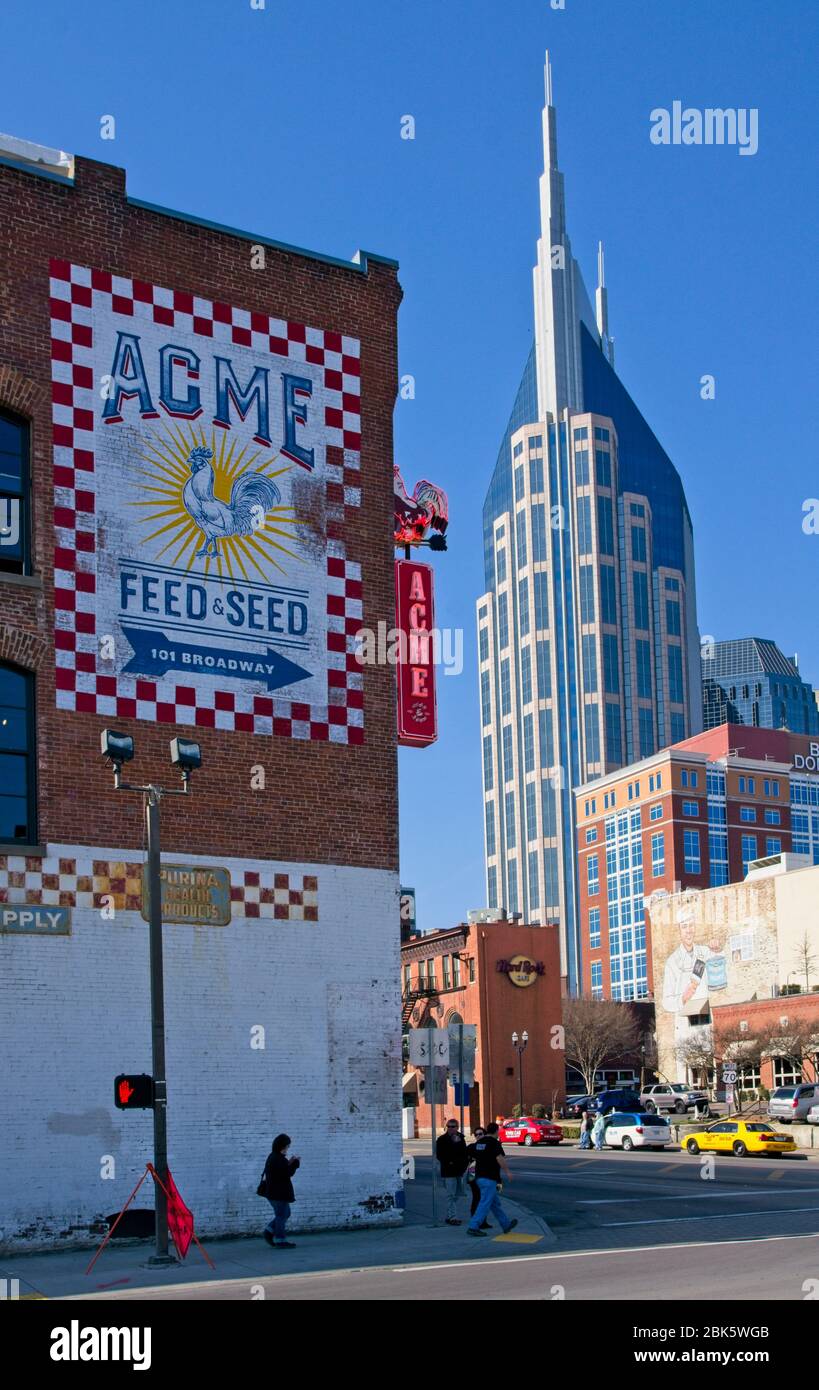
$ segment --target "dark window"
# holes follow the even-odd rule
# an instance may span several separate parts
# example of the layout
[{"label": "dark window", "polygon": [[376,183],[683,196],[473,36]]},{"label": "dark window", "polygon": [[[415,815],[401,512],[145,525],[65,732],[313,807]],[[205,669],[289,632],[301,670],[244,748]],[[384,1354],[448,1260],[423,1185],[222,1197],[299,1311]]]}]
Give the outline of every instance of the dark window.
[{"label": "dark window", "polygon": [[26,421],[0,409],[0,570],[27,574],[30,570],[29,523],[29,427]]},{"label": "dark window", "polygon": [[0,843],[35,844],[37,837],[35,807],[34,759],[34,683],[32,675],[9,665],[0,664]]}]

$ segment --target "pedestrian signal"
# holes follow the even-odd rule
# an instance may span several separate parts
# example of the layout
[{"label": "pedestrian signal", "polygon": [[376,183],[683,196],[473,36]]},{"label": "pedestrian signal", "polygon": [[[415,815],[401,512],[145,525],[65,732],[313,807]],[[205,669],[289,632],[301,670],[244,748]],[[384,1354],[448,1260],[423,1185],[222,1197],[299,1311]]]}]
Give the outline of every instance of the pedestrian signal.
[{"label": "pedestrian signal", "polygon": [[154,1084],[152,1076],[145,1074],[119,1075],[115,1078],[115,1105],[121,1109],[150,1109],[154,1107]]}]

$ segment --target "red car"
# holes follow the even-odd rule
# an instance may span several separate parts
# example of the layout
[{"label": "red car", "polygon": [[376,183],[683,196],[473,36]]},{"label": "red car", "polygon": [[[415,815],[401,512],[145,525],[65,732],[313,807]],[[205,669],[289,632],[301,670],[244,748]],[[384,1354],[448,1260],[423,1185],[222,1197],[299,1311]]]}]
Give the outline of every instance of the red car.
[{"label": "red car", "polygon": [[529,1146],[540,1143],[556,1145],[561,1142],[563,1135],[561,1128],[545,1120],[529,1117],[518,1119],[506,1119],[500,1126],[498,1136],[500,1143],[506,1142]]}]

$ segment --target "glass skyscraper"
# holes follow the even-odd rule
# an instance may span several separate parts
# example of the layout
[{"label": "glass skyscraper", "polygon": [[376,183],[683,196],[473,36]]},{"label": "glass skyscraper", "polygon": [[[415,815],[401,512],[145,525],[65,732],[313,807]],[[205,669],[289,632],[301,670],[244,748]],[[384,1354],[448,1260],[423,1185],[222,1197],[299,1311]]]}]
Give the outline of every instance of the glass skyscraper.
[{"label": "glass skyscraper", "polygon": [[477,602],[487,890],[487,902],[529,922],[560,922],[562,966],[572,988],[580,981],[572,789],[702,729],[702,697],[691,523],[679,475],[614,370],[602,250],[598,254],[598,284],[593,309],[567,236],[562,175],[557,166],[556,122],[548,57],[543,125],[544,170],[540,180],[540,235],[534,272],[535,334],[484,504],[485,592]]},{"label": "glass skyscraper", "polygon": [[704,714],[704,728],[709,729],[726,722],[778,729],[784,728],[796,733],[819,734],[819,712],[811,685],[801,677],[796,656],[789,658],[770,639],[744,638],[702,644],[702,663]]}]

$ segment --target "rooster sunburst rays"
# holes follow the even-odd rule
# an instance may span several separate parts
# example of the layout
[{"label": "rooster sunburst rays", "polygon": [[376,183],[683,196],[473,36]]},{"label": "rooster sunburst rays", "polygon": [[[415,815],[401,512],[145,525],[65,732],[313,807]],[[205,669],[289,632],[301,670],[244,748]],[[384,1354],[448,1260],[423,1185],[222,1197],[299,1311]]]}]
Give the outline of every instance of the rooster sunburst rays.
[{"label": "rooster sunburst rays", "polygon": [[208,440],[203,429],[169,427],[164,436],[154,436],[141,456],[147,466],[136,470],[145,480],[141,488],[147,499],[129,504],[144,510],[141,524],[154,527],[144,539],[159,546],[153,558],[190,571],[199,557],[203,557],[205,575],[213,565],[219,575],[231,580],[254,578],[254,571],[267,581],[271,567],[285,574],[283,556],[298,558],[285,542],[295,541],[296,520],[293,507],[279,505],[281,493],[276,481],[293,466],[289,463],[276,469],[270,456],[260,464],[265,452],[215,429]]}]

